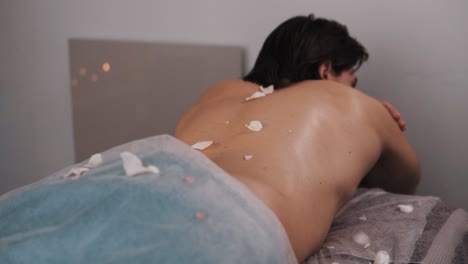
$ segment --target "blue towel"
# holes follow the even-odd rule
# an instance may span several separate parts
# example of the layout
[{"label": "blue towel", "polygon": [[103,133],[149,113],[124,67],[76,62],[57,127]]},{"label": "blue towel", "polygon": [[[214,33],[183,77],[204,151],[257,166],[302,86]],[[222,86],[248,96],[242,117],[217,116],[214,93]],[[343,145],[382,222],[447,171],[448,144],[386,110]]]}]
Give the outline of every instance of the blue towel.
[{"label": "blue towel", "polygon": [[[230,176],[200,152],[168,135],[162,135],[128,143],[103,152],[104,164],[91,170],[78,179],[71,180],[64,177],[71,168],[82,166],[85,162],[67,168],[31,185],[15,190],[0,197],[0,263],[159,263],[191,263],[195,264],[224,263],[265,263],[272,264],[297,263],[284,229],[273,212],[242,183]],[[138,156],[146,166],[153,165],[160,169],[160,174],[146,173],[131,177],[126,175],[119,154],[125,150]]]}]

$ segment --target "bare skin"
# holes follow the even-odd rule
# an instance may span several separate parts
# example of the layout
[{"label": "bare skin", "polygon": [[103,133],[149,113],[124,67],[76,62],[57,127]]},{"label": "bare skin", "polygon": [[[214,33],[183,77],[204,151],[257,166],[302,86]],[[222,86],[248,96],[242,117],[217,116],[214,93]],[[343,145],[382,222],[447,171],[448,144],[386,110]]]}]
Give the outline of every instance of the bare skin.
[{"label": "bare skin", "polygon": [[[200,141],[211,140],[216,143],[202,152],[228,173],[245,184],[276,214],[286,230],[297,258],[301,262],[319,249],[327,235],[334,216],[343,205],[351,199],[361,181],[369,173],[365,180],[368,185],[381,187],[394,192],[411,193],[419,181],[419,167],[416,155],[405,139],[398,126],[382,103],[348,86],[332,81],[306,81],[275,92],[262,98],[245,102],[245,98],[259,90],[258,85],[242,81],[226,81],[208,90],[180,121],[175,132],[175,137],[190,145]],[[257,133],[245,127],[252,119],[263,123],[263,129]],[[244,155],[253,155],[252,159],[244,161]]]}]

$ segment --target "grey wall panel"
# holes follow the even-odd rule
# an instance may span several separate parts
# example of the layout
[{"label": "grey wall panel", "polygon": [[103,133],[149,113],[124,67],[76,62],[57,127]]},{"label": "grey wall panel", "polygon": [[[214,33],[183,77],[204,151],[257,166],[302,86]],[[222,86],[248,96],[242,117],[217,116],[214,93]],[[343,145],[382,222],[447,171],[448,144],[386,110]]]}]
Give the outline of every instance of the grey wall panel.
[{"label": "grey wall panel", "polygon": [[237,79],[241,77],[242,49],[238,47],[130,42],[102,40],[85,40],[73,39],[69,41],[71,86],[75,156],[77,162],[87,158],[92,154],[129,141],[159,134],[171,134],[180,118],[207,88],[225,79]]}]

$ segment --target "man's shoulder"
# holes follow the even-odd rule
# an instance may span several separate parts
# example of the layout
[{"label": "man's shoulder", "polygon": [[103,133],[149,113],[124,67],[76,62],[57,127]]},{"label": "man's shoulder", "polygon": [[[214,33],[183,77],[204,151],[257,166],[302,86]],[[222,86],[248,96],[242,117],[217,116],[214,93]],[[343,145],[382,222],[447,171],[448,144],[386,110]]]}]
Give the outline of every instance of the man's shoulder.
[{"label": "man's shoulder", "polygon": [[366,95],[365,94],[351,87],[334,81],[324,80],[309,80],[300,82],[291,85],[286,88],[281,89],[280,91],[288,91],[296,93],[312,94],[319,93],[328,93],[334,95],[339,95],[360,96],[360,94]]},{"label": "man's shoulder", "polygon": [[243,90],[250,89],[258,89],[259,85],[241,80],[226,80],[216,83],[205,91],[205,95],[209,94],[222,95],[230,94],[238,92]]},{"label": "man's shoulder", "polygon": [[334,81],[320,80],[314,80],[312,81],[305,81],[294,84],[287,88],[282,89],[281,91],[287,93],[292,93],[299,94],[302,96],[314,98],[314,97],[323,95],[325,97],[329,100],[337,100],[345,102],[350,102],[357,106],[360,106],[368,108],[380,107],[381,103],[376,99],[368,95],[363,92],[346,85]]},{"label": "man's shoulder", "polygon": [[329,81],[307,81],[296,84],[295,87],[291,87],[302,97],[310,98],[312,101],[314,97],[318,97],[322,100],[326,100],[339,107],[344,109],[345,113],[354,113],[364,121],[365,120],[374,128],[391,126],[395,125],[393,120],[381,101],[361,91],[337,82]]},{"label": "man's shoulder", "polygon": [[226,80],[216,83],[208,89],[232,89],[232,88],[236,89],[240,89],[243,87],[250,87],[254,86],[259,87],[259,85],[239,79],[229,79],[231,80]]}]

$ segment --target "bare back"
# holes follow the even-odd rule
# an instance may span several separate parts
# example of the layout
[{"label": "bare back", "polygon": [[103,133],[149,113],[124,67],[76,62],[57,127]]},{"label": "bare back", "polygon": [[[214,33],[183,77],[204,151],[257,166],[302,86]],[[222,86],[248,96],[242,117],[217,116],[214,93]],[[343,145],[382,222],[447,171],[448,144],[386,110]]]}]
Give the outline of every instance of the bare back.
[{"label": "bare back", "polygon": [[[353,195],[360,181],[378,160],[382,151],[382,143],[369,117],[370,105],[376,104],[375,100],[358,91],[337,83],[325,81],[307,81],[273,93],[265,97],[245,102],[246,97],[258,90],[258,86],[252,83],[241,81],[227,81],[209,89],[182,119],[176,128],[175,136],[190,145],[200,141],[211,140],[215,143],[202,152],[227,172],[245,184],[276,213],[286,230],[297,257],[301,261],[319,248],[324,240],[336,213]],[[250,131],[245,125],[254,120],[258,120],[264,125],[260,132]],[[247,155],[253,155],[249,161],[243,158]]]}]

